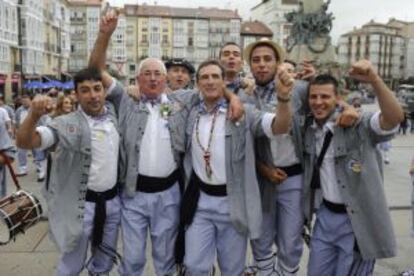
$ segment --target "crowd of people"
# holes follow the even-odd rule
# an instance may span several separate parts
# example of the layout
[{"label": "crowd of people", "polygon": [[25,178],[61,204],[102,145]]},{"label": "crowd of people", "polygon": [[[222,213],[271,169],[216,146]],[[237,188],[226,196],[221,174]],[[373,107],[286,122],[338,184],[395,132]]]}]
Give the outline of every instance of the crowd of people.
[{"label": "crowd of people", "polygon": [[[377,145],[393,139],[403,118],[403,112],[395,97],[367,60],[357,61],[348,72],[352,78],[372,85],[381,110],[373,113],[360,112],[340,99],[338,81],[329,74],[317,75],[311,62],[304,61],[299,72],[294,62],[285,59],[285,49],[270,40],[259,40],[242,49],[237,43],[229,42],[222,46],[218,60],[206,60],[196,68],[185,59],[175,58],[165,64],[157,58],[145,58],[137,67],[137,86],[125,87],[106,71],[106,54],[110,39],[117,25],[118,15],[110,10],[101,19],[98,36],[87,67],[74,76],[76,102],[69,96],[61,95],[56,102],[48,95],[36,95],[32,100],[25,95],[21,106],[15,113],[14,126],[0,123],[0,151],[8,156],[0,155],[0,164],[14,156],[14,148],[7,131],[16,127],[17,163],[19,176],[27,173],[26,151],[32,149],[39,180],[44,183],[44,195],[50,211],[48,217],[51,237],[59,249],[60,255],[56,275],[78,275],[86,268],[91,275],[107,275],[119,258],[119,275],[142,275],[146,264],[147,236],[149,232],[155,275],[213,275],[216,262],[222,275],[297,275],[305,241],[311,250],[306,272],[311,276],[330,275],[372,275],[376,259],[393,257],[396,253],[396,241],[383,189],[382,162]],[[241,77],[243,61],[249,65],[253,78]],[[122,231],[122,255],[116,251],[119,231]],[[246,263],[246,253],[249,241],[254,259]],[[0,181],[4,183],[4,166],[1,166]]]}]

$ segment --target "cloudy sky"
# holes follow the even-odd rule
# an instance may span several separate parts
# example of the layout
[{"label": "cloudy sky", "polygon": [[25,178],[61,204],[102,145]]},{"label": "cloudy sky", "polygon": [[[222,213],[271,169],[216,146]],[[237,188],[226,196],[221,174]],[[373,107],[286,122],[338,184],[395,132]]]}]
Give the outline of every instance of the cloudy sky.
[{"label": "cloudy sky", "polygon": [[[340,35],[353,29],[354,26],[360,26],[372,19],[376,21],[386,23],[390,17],[394,17],[401,20],[414,21],[414,0],[331,0],[329,10],[334,13],[335,18],[334,25],[332,32],[333,41],[337,42],[337,39]],[[170,5],[186,7],[200,7],[198,6],[238,9],[241,16],[245,19],[249,19],[249,12],[252,7],[261,2],[261,0],[240,0],[236,1],[222,0],[136,0],[109,0],[110,4],[121,6],[125,3],[134,4],[144,4],[142,3],[153,4],[155,2],[159,5]]]}]

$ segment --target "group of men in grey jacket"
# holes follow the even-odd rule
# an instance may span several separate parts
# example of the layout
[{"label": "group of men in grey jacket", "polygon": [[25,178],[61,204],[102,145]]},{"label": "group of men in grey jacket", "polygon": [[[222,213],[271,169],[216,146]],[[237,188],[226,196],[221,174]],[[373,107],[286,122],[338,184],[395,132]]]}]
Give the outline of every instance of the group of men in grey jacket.
[{"label": "group of men in grey jacket", "polygon": [[[111,36],[117,25],[117,14],[110,10],[101,20],[99,33],[90,61],[91,68],[83,70],[75,76],[75,85],[80,107],[76,112],[58,117],[46,127],[35,127],[39,118],[50,110],[51,102],[45,95],[34,98],[30,112],[17,133],[17,146],[24,148],[41,148],[55,151],[50,178],[46,184],[45,193],[49,206],[50,231],[62,253],[57,270],[57,275],[78,275],[85,266],[93,276],[110,272],[117,255],[116,246],[119,222],[122,230],[123,251],[119,274],[124,275],[142,275],[145,265],[146,234],[150,234],[154,266],[156,275],[172,275],[184,266],[186,275],[211,275],[216,259],[222,275],[243,275],[247,244],[250,237],[258,275],[296,275],[302,253],[301,235],[304,221],[312,222],[311,214],[317,211],[310,243],[309,275],[371,275],[375,259],[395,255],[395,240],[382,186],[382,172],[376,144],[391,138],[402,117],[402,111],[395,98],[367,60],[359,61],[351,68],[350,75],[361,81],[371,83],[377,94],[381,111],[374,114],[353,115],[353,110],[347,110],[338,117],[338,82],[329,75],[318,76],[309,83],[297,81],[280,65],[284,59],[284,49],[270,41],[257,41],[244,49],[244,58],[249,64],[254,77],[254,91],[246,92],[249,82],[236,74],[242,67],[242,49],[232,42],[221,49],[219,61],[209,60],[201,63],[196,72],[197,90],[182,90],[166,93],[166,68],[159,59],[149,58],[140,63],[137,74],[140,96],[138,100],[130,98],[120,84],[105,72],[105,55]],[[336,122],[350,118],[355,120],[341,128]],[[91,242],[91,258],[86,262],[87,250]],[[319,186],[310,183],[317,174]],[[236,93],[242,100],[250,105],[241,105]],[[272,253],[275,243],[278,254]]]}]

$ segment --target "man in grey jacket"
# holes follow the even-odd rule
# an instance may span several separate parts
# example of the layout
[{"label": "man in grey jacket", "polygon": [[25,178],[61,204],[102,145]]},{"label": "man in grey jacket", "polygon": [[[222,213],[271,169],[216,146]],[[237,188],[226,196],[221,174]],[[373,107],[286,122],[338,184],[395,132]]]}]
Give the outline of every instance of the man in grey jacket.
[{"label": "man in grey jacket", "polygon": [[[302,193],[301,136],[298,129],[292,129],[291,134],[284,134],[273,137],[263,137],[256,139],[256,152],[258,172],[258,179],[262,194],[263,212],[263,221],[261,227],[261,234],[259,238],[251,241],[252,250],[255,261],[255,266],[246,268],[246,273],[252,273],[254,269],[261,275],[270,275],[275,270],[284,275],[296,275],[302,254],[303,243],[301,235],[303,227],[302,202],[301,197]],[[244,52],[244,58],[248,61],[256,83],[256,87],[253,95],[242,94],[240,99],[254,104],[260,110],[269,112],[282,103],[277,98],[275,93],[278,84],[277,73],[285,68],[281,66],[284,59],[285,53],[279,45],[269,40],[260,40],[247,46]],[[307,90],[307,82],[300,80],[296,80],[292,93],[292,107],[294,113],[304,113]],[[277,258],[275,258],[272,245],[276,243]]]},{"label": "man in grey jacket", "polygon": [[383,188],[382,166],[376,146],[379,142],[390,140],[397,130],[398,124],[403,118],[403,112],[395,97],[375,71],[371,63],[365,59],[355,63],[349,73],[355,79],[372,85],[377,96],[380,109],[377,113],[362,113],[360,120],[353,128],[342,128],[335,126],[332,120],[336,113],[338,100],[338,82],[330,75],[321,75],[311,82],[308,98],[312,116],[306,119],[293,121],[302,125],[304,136],[304,208],[307,221],[311,223],[313,210],[317,207],[316,218],[310,245],[310,256],[308,266],[308,276],[329,275],[372,275],[375,259],[393,257],[396,252],[396,242]]},{"label": "man in grey jacket", "polygon": [[186,152],[184,162],[185,171],[188,181],[182,204],[182,210],[187,214],[185,219],[186,229],[185,257],[184,262],[188,275],[208,275],[213,266],[216,253],[222,275],[242,275],[243,271],[248,237],[253,238],[258,237],[261,223],[261,216],[260,195],[254,165],[253,137],[285,133],[289,130],[291,113],[290,106],[290,92],[292,88],[293,80],[286,72],[280,71],[278,77],[278,90],[277,97],[282,103],[276,108],[276,114],[262,113],[250,107],[246,107],[245,117],[238,123],[231,122],[225,119],[226,106],[221,87],[224,87],[224,69],[217,61],[212,60],[201,63],[196,74],[197,85],[201,93],[201,99],[198,105],[192,107],[189,113],[186,129]]},{"label": "man in grey jacket", "polygon": [[[117,177],[118,154],[119,148],[119,137],[117,129],[117,120],[113,108],[104,105],[106,93],[102,83],[102,77],[98,70],[90,68],[79,71],[74,77],[75,89],[80,106],[77,111],[57,117],[47,126],[36,127],[37,123],[41,116],[50,112],[53,103],[51,98],[46,96],[36,96],[25,120],[17,132],[17,145],[22,148],[29,149],[37,148],[51,150],[57,152],[52,159],[51,174],[45,188],[45,197],[48,203],[50,232],[52,238],[56,243],[61,254],[57,268],[57,275],[79,275],[85,266],[92,275],[108,273],[112,267],[117,255],[115,250],[120,219],[120,201],[118,196]],[[91,242],[91,259],[86,263],[89,242]]]}]

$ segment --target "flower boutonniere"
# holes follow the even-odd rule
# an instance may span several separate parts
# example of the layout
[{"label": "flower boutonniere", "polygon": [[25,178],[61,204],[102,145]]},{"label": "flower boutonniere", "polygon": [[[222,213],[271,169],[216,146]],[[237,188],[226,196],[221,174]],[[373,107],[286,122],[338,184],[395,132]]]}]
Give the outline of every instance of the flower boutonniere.
[{"label": "flower boutonniere", "polygon": [[172,107],[170,103],[161,103],[160,106],[159,110],[160,110],[161,117],[165,119],[169,117],[171,115],[172,111]]}]

